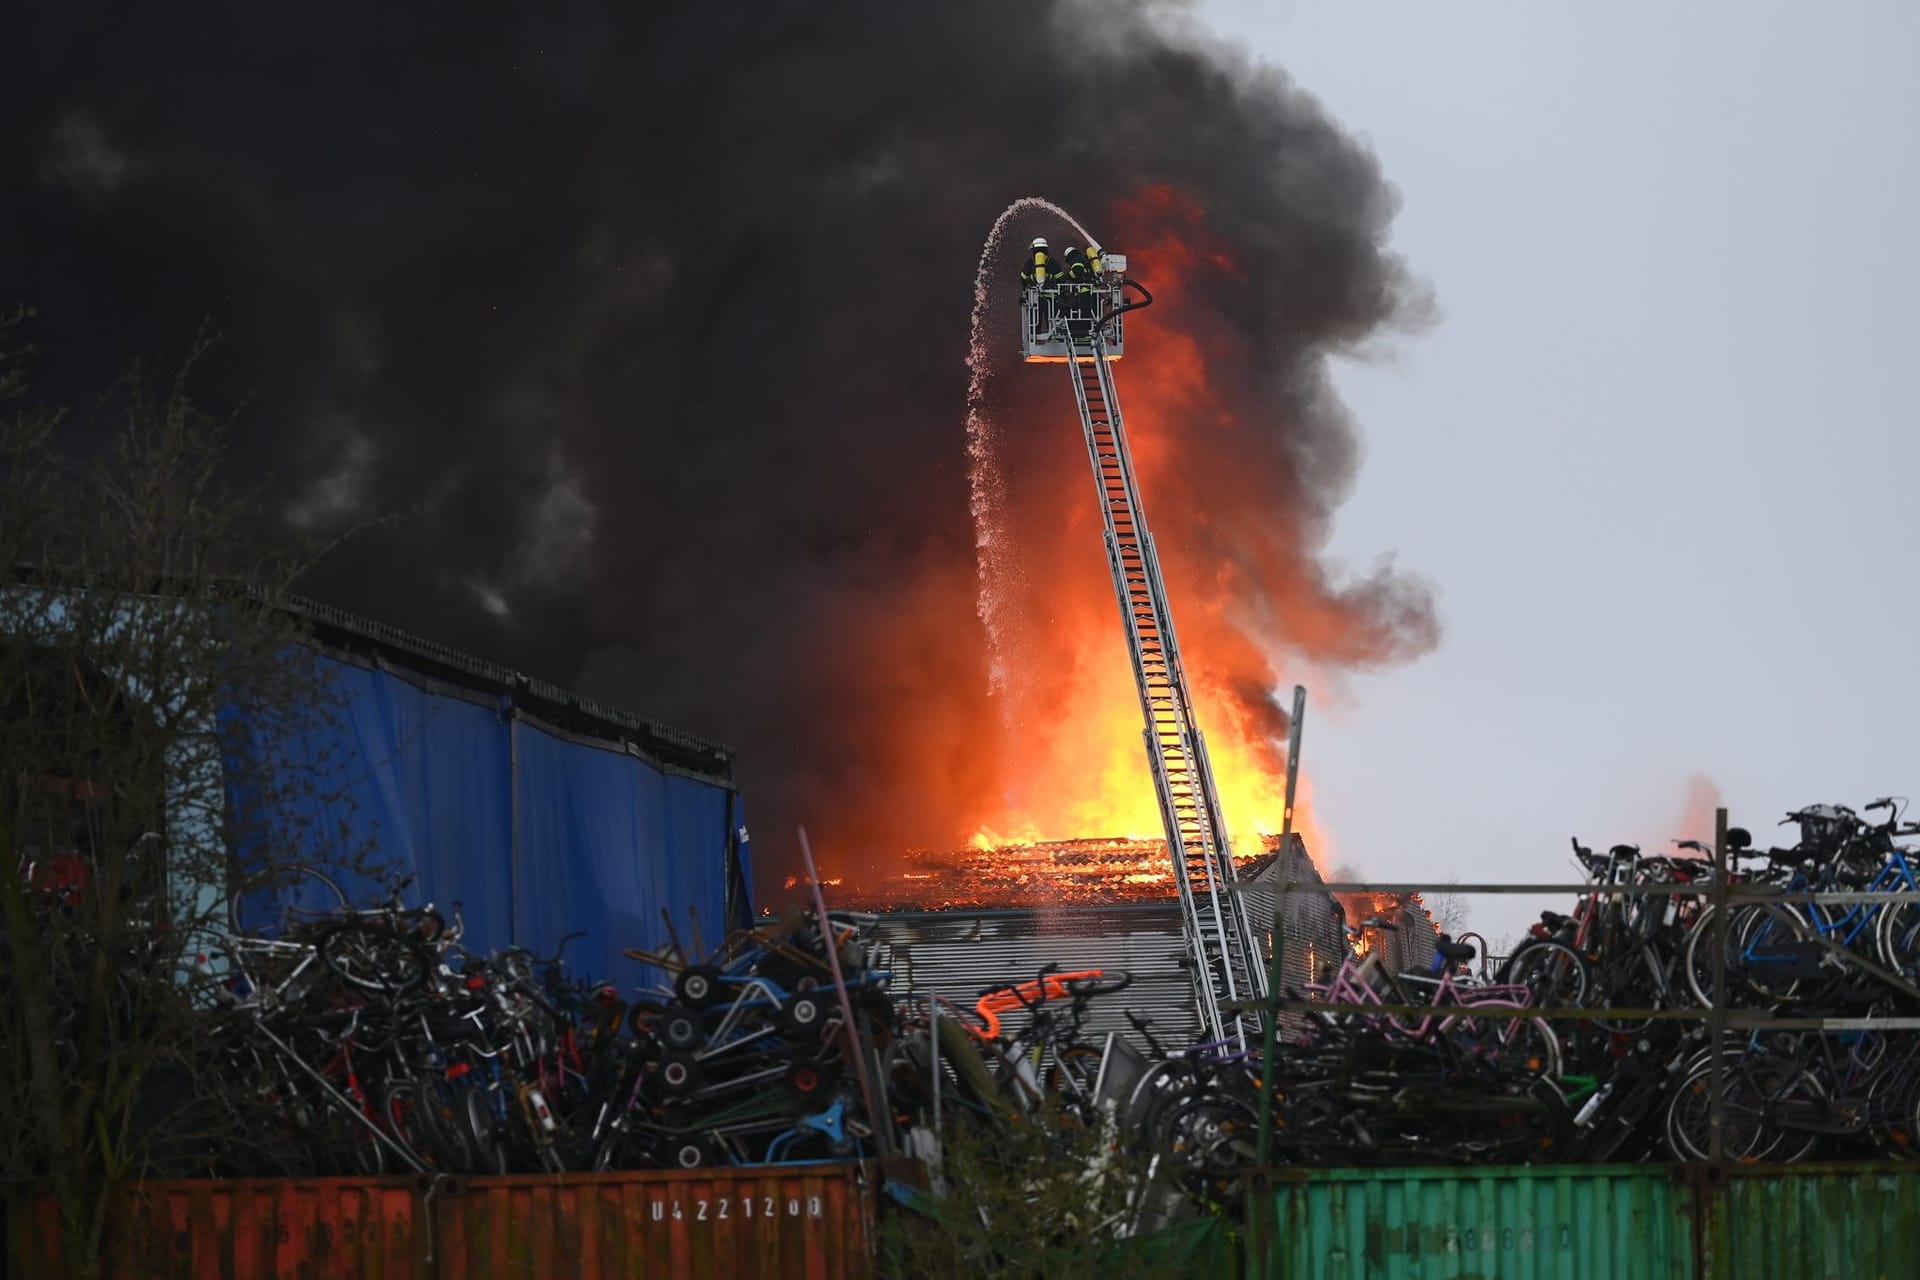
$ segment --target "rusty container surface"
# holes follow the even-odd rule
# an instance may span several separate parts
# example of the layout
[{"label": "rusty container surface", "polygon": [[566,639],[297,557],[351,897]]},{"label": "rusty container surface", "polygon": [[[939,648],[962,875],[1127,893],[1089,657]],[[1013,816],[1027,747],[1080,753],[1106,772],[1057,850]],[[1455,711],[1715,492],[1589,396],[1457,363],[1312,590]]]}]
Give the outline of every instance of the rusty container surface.
[{"label": "rusty container surface", "polygon": [[1913,1166],[1838,1163],[1729,1168],[1724,1174],[1701,1170],[1701,1203],[1705,1208],[1700,1275],[1742,1280],[1869,1280],[1920,1276],[1920,1172]]},{"label": "rusty container surface", "polygon": [[597,1280],[634,1276],[687,1277],[788,1277],[829,1280],[869,1275],[867,1207],[855,1166],[825,1166],[599,1175],[556,1179],[532,1177],[470,1180],[458,1193],[437,1198],[433,1218],[440,1241],[435,1280],[506,1280],[510,1277],[562,1277]]},{"label": "rusty container surface", "polygon": [[[275,1280],[283,1278],[396,1280],[623,1279],[627,1277],[802,1277],[819,1280],[866,1277],[871,1274],[868,1180],[860,1165],[831,1165],[466,1179],[430,1185],[414,1179],[202,1180],[144,1184],[131,1193],[109,1236],[107,1275],[113,1280]],[[59,1274],[60,1218],[51,1202],[8,1204],[4,1255],[7,1276]]]}]

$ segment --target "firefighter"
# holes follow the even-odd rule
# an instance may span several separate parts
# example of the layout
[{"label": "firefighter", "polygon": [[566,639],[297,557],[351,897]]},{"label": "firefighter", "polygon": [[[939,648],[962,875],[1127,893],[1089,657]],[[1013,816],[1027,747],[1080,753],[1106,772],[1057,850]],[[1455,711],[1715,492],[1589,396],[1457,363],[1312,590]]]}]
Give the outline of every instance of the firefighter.
[{"label": "firefighter", "polygon": [[1062,278],[1068,286],[1084,286],[1091,281],[1091,271],[1081,249],[1077,247],[1070,247],[1065,251],[1062,268]]},{"label": "firefighter", "polygon": [[1049,251],[1048,241],[1043,237],[1036,237],[1031,243],[1027,258],[1022,268],[1020,277],[1023,285],[1044,287],[1057,277],[1054,261]]},{"label": "firefighter", "polygon": [[1039,341],[1052,327],[1051,303],[1038,291],[1057,280],[1057,272],[1045,237],[1036,237],[1032,242],[1021,272],[1023,294],[1030,290],[1034,291],[1032,318],[1033,330],[1032,337]]},{"label": "firefighter", "polygon": [[1106,276],[1106,263],[1103,251],[1098,244],[1089,244],[1086,248],[1085,253],[1091,284],[1089,314],[1096,318],[1099,314],[1107,283]]},{"label": "firefighter", "polygon": [[1064,307],[1066,316],[1083,321],[1090,315],[1092,273],[1080,247],[1069,247],[1064,253],[1062,269]]}]

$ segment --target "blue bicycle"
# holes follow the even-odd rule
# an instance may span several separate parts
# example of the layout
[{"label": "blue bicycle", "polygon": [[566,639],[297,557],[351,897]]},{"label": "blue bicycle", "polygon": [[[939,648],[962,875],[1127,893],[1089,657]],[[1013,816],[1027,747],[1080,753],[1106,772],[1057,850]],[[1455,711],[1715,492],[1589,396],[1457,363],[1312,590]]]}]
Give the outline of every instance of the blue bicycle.
[{"label": "blue bicycle", "polygon": [[[1920,903],[1809,903],[1733,904],[1726,923],[1728,979],[1771,1002],[1808,998],[1848,980],[1851,967],[1837,947],[1907,976],[1920,967]],[[1885,823],[1866,823],[1843,806],[1818,805],[1790,813],[1784,821],[1799,824],[1801,839],[1791,848],[1753,852],[1736,847],[1734,857],[1749,861],[1764,859],[1767,867],[1745,871],[1742,879],[1796,892],[1920,892],[1920,879],[1907,852],[1894,843],[1896,837],[1920,834],[1920,825],[1899,823],[1894,798],[1883,798],[1864,808],[1889,811]],[[1712,909],[1703,912],[1687,939],[1683,966],[1694,995],[1704,1005],[1712,1005]]]}]

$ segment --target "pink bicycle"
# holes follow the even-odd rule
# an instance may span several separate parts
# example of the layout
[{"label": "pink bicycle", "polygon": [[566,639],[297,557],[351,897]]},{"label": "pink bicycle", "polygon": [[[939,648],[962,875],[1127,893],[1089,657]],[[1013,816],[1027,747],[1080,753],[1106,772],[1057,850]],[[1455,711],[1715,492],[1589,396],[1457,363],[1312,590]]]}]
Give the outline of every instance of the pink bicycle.
[{"label": "pink bicycle", "polygon": [[[1383,968],[1377,948],[1360,957],[1349,952],[1326,981],[1306,984],[1310,996],[1337,1005],[1423,1006],[1425,1011],[1416,1017],[1402,1012],[1320,1014],[1339,1025],[1372,1029],[1390,1037],[1419,1041],[1442,1037],[1466,1055],[1494,1060],[1537,1076],[1557,1076],[1562,1068],[1559,1040],[1544,1018],[1513,1016],[1475,1016],[1475,1011],[1531,1009],[1532,995],[1525,985],[1488,983],[1456,978],[1455,968],[1476,958],[1472,947],[1441,936],[1434,975],[1396,974]],[[1393,930],[1398,926],[1376,917],[1346,929],[1350,939],[1358,939],[1369,929]]]}]

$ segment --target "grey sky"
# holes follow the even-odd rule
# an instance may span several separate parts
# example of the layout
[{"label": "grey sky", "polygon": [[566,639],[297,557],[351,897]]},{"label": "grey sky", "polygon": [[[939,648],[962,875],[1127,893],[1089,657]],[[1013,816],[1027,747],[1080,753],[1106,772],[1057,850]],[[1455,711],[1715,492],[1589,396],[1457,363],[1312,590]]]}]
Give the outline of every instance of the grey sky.
[{"label": "grey sky", "polygon": [[[1385,550],[1437,582],[1447,633],[1440,651],[1416,665],[1334,687],[1316,680],[1304,757],[1335,855],[1378,877],[1560,878],[1568,838],[1662,846],[1678,829],[1690,776],[1704,773],[1763,843],[1787,807],[1920,791],[1920,675],[1914,549],[1920,542],[1918,175],[1920,4],[1269,4],[1212,0],[1205,21],[1283,68],[1374,148],[1405,200],[1395,242],[1437,291],[1444,319],[1384,360],[1339,371],[1369,449],[1356,492],[1340,516],[1335,553],[1357,569]],[[1490,933],[1519,927],[1526,912],[1479,898],[1472,915]]]}]

